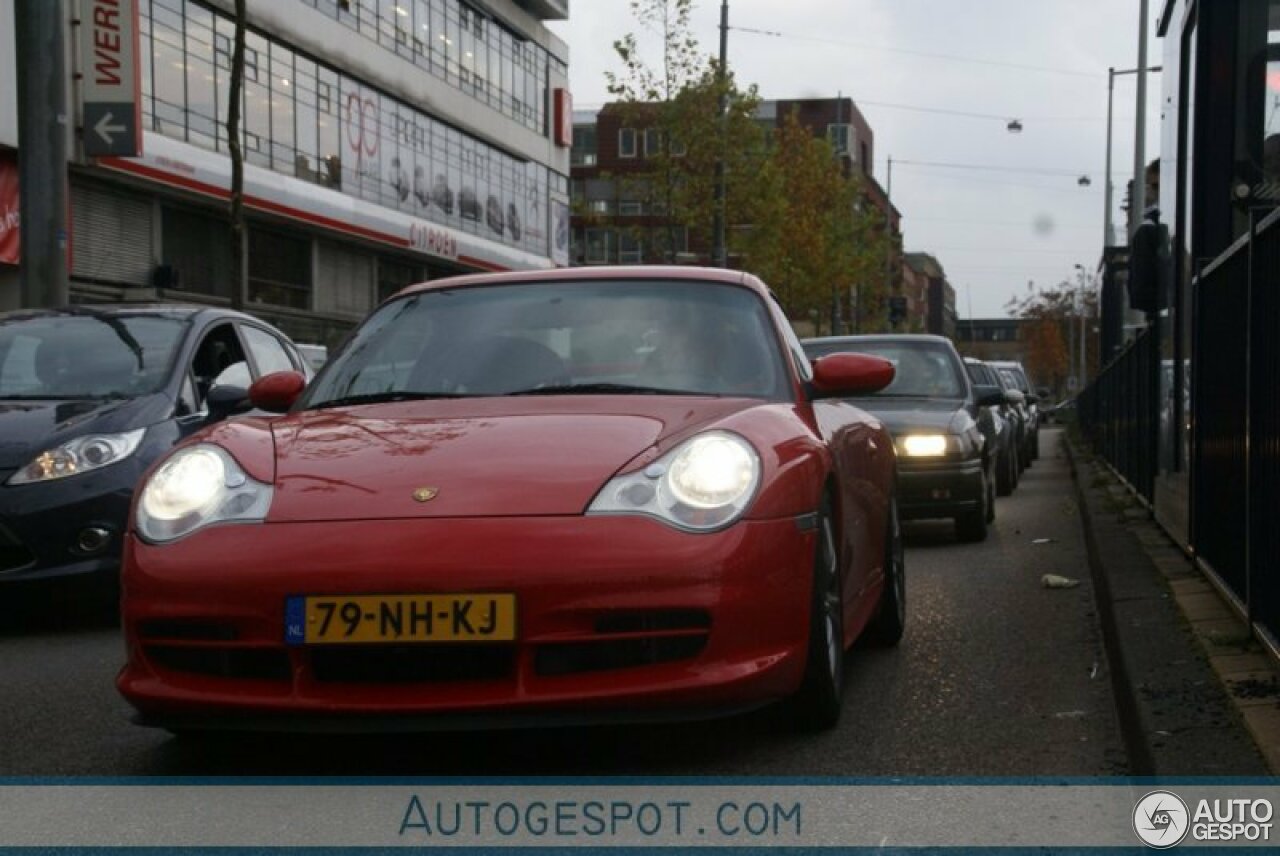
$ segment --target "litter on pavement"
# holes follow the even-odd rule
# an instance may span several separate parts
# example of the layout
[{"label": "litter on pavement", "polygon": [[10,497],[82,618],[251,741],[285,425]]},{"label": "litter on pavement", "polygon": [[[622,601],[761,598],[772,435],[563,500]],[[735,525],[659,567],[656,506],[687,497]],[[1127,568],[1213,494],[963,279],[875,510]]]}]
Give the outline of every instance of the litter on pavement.
[{"label": "litter on pavement", "polygon": [[1045,588],[1056,589],[1065,589],[1077,587],[1080,583],[1079,579],[1074,579],[1052,574],[1044,574],[1041,579],[1041,583]]}]

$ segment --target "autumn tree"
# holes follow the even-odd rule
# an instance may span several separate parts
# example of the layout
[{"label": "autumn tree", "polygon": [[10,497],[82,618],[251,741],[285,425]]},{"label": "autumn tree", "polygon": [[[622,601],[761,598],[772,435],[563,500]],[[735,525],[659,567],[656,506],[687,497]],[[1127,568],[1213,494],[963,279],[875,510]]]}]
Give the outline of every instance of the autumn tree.
[{"label": "autumn tree", "polygon": [[1097,294],[1088,278],[1082,274],[1076,282],[1064,281],[1054,288],[1032,292],[1023,297],[1014,297],[1005,306],[1012,316],[1025,319],[1028,371],[1043,385],[1047,380],[1057,393],[1067,388],[1067,378],[1077,373],[1082,322],[1086,332],[1084,339],[1088,366],[1095,372],[1098,367],[1098,337],[1087,334],[1098,314]]},{"label": "autumn tree", "polygon": [[[766,157],[764,134],[753,118],[760,99],[754,87],[741,91],[731,73],[721,78],[717,62],[701,52],[691,27],[692,0],[632,0],[631,9],[642,28],[658,38],[662,48],[660,63],[652,65],[643,58],[637,35],[628,34],[613,44],[623,70],[606,73],[608,89],[627,126],[651,133],[658,142],[657,152],[646,148],[643,174],[618,177],[619,196],[643,202],[646,211],[661,217],[666,231],[665,260],[674,261],[678,230],[687,226],[691,243],[706,244],[711,241],[715,207],[715,163],[723,151],[726,162],[726,195],[731,224],[751,223],[762,199],[754,176]],[[727,93],[727,136],[734,144],[722,147],[718,116],[721,93]]]}]

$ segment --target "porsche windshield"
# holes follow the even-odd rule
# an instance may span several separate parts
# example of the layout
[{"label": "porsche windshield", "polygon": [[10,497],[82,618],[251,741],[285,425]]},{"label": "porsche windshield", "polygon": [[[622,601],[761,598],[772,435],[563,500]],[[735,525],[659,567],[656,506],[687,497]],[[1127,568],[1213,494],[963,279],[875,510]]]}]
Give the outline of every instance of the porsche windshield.
[{"label": "porsche windshield", "polygon": [[761,299],[749,290],[732,285],[630,280],[531,283],[422,292],[385,304],[363,326],[312,387],[303,406],[309,407],[410,398],[554,394],[684,394],[785,398],[789,387],[775,333]]},{"label": "porsche windshield", "polygon": [[0,399],[49,399],[131,397],[155,392],[163,387],[188,322],[182,319],[153,315],[84,314],[0,318]]}]

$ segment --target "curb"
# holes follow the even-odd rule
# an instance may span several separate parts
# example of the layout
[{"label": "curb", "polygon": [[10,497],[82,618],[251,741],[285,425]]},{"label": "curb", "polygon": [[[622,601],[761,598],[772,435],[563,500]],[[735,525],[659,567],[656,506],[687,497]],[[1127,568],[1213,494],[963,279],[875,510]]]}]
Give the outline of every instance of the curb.
[{"label": "curb", "polygon": [[[1064,436],[1062,443],[1069,462],[1083,529],[1105,651],[1109,662],[1121,736],[1129,756],[1131,776],[1217,776],[1270,775],[1270,768],[1246,726],[1239,708],[1215,672],[1172,591],[1169,578],[1199,578],[1188,561],[1177,573],[1158,567],[1150,552],[1150,542],[1140,537],[1134,514],[1108,507],[1108,503],[1129,493],[1107,490],[1086,480],[1099,477],[1118,486],[1114,478],[1084,458],[1083,451]],[[1140,521],[1154,529],[1145,512]]]}]

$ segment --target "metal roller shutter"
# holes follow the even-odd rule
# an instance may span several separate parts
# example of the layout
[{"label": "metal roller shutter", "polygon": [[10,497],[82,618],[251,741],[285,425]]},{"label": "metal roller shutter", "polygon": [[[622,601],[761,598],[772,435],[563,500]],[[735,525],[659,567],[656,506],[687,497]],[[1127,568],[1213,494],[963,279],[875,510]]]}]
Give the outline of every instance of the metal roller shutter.
[{"label": "metal roller shutter", "polygon": [[315,306],[317,311],[362,316],[371,309],[374,290],[374,256],[367,252],[322,240],[318,246],[318,262],[316,274]]},{"label": "metal roller shutter", "polygon": [[106,186],[76,183],[71,186],[73,242],[72,251],[72,276],[79,280],[137,286],[148,286],[155,261],[152,224],[153,206],[149,197]]}]

